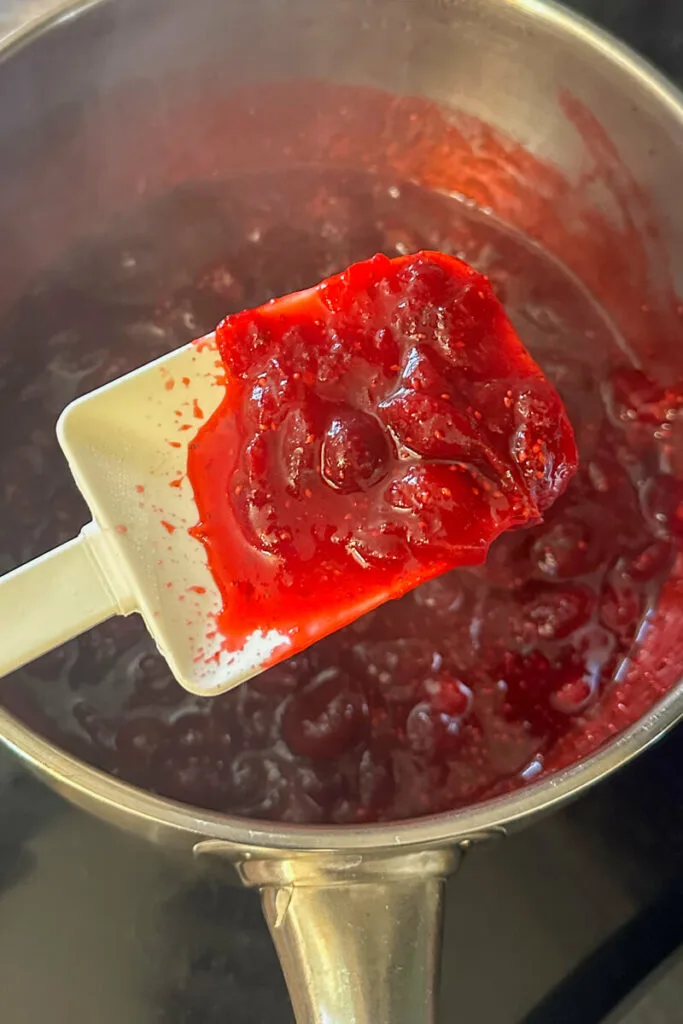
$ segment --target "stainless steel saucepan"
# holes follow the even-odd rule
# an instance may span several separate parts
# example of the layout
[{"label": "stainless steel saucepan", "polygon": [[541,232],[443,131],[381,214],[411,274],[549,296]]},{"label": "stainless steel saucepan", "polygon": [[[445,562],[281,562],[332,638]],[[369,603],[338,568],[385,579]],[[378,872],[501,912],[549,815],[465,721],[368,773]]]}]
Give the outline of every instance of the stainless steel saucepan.
[{"label": "stainless steel saucepan", "polygon": [[[188,87],[205,89],[207,100],[196,109],[211,117],[211,96],[247,83],[299,76],[376,86],[394,93],[423,96],[489,121],[542,159],[556,164],[577,189],[595,190],[595,202],[610,203],[581,171],[584,141],[562,111],[566,94],[586,105],[601,124],[650,203],[651,219],[642,232],[657,228],[674,279],[683,277],[683,102],[675,91],[626,49],[562,9],[530,0],[257,0],[242,3],[223,0],[17,0],[0,5],[0,220],[4,250],[0,306],[12,302],[43,263],[79,234],[104,228],[124,202],[160,186],[154,154],[172,151],[180,155],[166,173],[175,184],[197,171],[178,145],[175,97]],[[682,715],[683,687],[675,685],[667,697],[626,733],[582,763],[527,788],[465,810],[419,820],[354,828],[281,826],[211,813],[156,797],[111,778],[61,751],[6,713],[0,713],[1,737],[32,769],[68,799],[107,821],[198,857],[235,864],[244,883],[260,890],[265,915],[282,963],[299,1024],[412,1024],[433,1019],[443,883],[468,846],[504,835],[587,788],[643,750]],[[124,119],[107,100],[117,92],[135,96],[139,89],[152,113],[142,140],[132,105]],[[236,137],[225,144],[245,149],[250,139]],[[223,171],[219,153],[211,170],[218,179]],[[556,203],[566,199],[558,176]],[[188,153],[196,138],[188,132]]]}]

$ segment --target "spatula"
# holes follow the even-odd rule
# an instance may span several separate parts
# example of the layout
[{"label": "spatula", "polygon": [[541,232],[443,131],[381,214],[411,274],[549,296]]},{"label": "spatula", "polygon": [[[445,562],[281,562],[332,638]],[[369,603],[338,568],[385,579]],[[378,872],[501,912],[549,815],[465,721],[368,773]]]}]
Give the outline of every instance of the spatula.
[{"label": "spatula", "polygon": [[[187,447],[199,424],[195,410],[211,415],[224,394],[216,384],[218,355],[213,335],[203,343],[186,346],[69,404],[57,423],[58,438],[76,482],[94,517],[77,538],[0,578],[0,676],[7,673],[112,616],[139,611],[176,678],[193,693],[214,694],[254,674],[274,647],[270,637],[257,637],[235,656],[221,655],[221,637],[207,638],[207,625],[222,603],[200,546],[187,530],[197,519],[196,505],[186,479]],[[230,661],[229,675],[223,673],[223,663]]]},{"label": "spatula", "polygon": [[[274,300],[261,309],[227,318],[218,331],[73,402],[58,419],[58,439],[93,518],[76,539],[0,578],[0,677],[113,615],[139,612],[177,680],[189,691],[206,696],[224,691],[410,587],[455,565],[481,562],[491,541],[506,528],[535,520],[564,487],[577,461],[572,434],[559,398],[523,348],[484,277],[452,257],[428,253],[392,260],[378,256],[303,293]],[[342,457],[332,464],[332,478],[316,467],[303,493],[283,488],[271,518],[296,499],[291,559],[285,573],[267,575],[284,555],[256,531],[248,544],[251,561],[238,559],[250,530],[231,512],[232,537],[224,538],[243,595],[245,566],[254,565],[261,583],[250,602],[232,600],[231,560],[217,570],[205,489],[192,490],[187,461],[206,425],[219,419],[234,448],[224,486],[215,502],[228,501],[233,463],[237,474],[245,450],[253,450],[247,405],[274,365],[281,376],[283,411],[292,394],[303,395],[323,419],[312,449],[323,463],[346,405],[381,425],[391,449],[384,477],[356,481],[358,495],[350,494]],[[361,517],[390,509],[390,529],[373,530],[382,564],[351,546],[344,515],[306,563],[296,545],[316,502],[327,511],[354,508]],[[420,398],[419,426],[429,443],[406,437],[402,408],[409,409]],[[303,336],[307,339],[308,376],[282,369]],[[439,512],[439,545],[415,532],[416,519]],[[239,643],[220,623],[238,613],[252,622]],[[392,568],[386,554],[386,538],[399,538],[407,555]],[[287,418],[274,416],[262,444],[277,446]],[[405,495],[405,479],[412,483],[420,473],[421,512]],[[301,586],[318,608],[301,624]],[[463,394],[479,396],[487,428],[478,409],[457,407]],[[208,554],[191,529],[198,522],[198,496]],[[476,547],[460,544],[459,532],[481,536]],[[432,485],[453,470],[454,488]],[[384,358],[389,337],[396,355]],[[532,432],[529,402],[536,403]]]}]

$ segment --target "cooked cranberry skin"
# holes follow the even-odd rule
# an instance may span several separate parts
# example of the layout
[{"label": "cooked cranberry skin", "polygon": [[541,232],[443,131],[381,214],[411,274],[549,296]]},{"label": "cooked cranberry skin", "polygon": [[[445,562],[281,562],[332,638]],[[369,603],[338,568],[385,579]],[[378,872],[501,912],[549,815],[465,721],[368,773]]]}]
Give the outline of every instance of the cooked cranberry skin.
[{"label": "cooked cranberry skin", "polygon": [[331,486],[344,493],[366,490],[381,480],[388,473],[391,450],[386,433],[379,421],[360,411],[346,410],[337,413],[332,417],[324,435],[322,445],[322,472],[324,480]]},{"label": "cooked cranberry skin", "polygon": [[292,752],[298,755],[314,758],[335,758],[362,739],[367,713],[364,700],[361,694],[351,686],[350,681],[343,673],[333,670],[328,670],[293,697],[285,709],[282,724],[283,736]]},{"label": "cooked cranberry skin", "polygon": [[130,719],[124,722],[118,727],[115,738],[115,745],[118,756],[121,760],[135,768],[149,768],[153,763],[163,752],[168,744],[168,730],[164,724],[155,717],[144,716]]},{"label": "cooked cranberry skin", "polygon": [[564,639],[574,631],[588,622],[593,614],[595,603],[595,598],[590,588],[577,586],[558,586],[546,587],[539,585],[530,589],[530,596],[523,602],[522,611],[524,622],[522,629],[523,635],[530,641],[551,641]]},{"label": "cooked cranberry skin", "polygon": [[683,540],[683,482],[667,475],[659,475],[647,481],[641,489],[641,502],[644,514],[656,536],[664,538],[673,538],[679,541]]},{"label": "cooked cranberry skin", "polygon": [[406,724],[406,736],[409,747],[418,756],[436,758],[449,755],[458,748],[461,722],[458,716],[453,716],[438,710],[429,702],[424,701],[414,706],[409,713]]}]

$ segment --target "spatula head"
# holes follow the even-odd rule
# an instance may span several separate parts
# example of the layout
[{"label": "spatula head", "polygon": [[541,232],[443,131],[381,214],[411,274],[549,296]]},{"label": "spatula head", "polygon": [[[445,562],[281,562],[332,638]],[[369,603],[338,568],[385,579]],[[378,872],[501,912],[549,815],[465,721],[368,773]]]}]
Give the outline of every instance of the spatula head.
[{"label": "spatula head", "polygon": [[363,613],[450,568],[481,563],[492,541],[504,530],[535,522],[563,489],[576,467],[576,447],[560,398],[523,347],[486,279],[461,261],[436,252],[392,259],[379,255],[307,290],[227,318],[212,335],[74,402],[59,420],[59,437],[77,481],[149,629],[179,682],[191,692],[208,695],[225,690],[352,621]]},{"label": "spatula head", "polygon": [[255,675],[283,642],[275,631],[252,635],[240,652],[227,652],[214,626],[222,601],[200,544],[187,531],[197,520],[197,509],[186,476],[188,449],[204,417],[211,416],[225,394],[214,336],[206,337],[74,401],[63,413],[58,424],[58,437],[76,481],[119,564],[146,625],[181,686],[205,697],[221,692]]}]

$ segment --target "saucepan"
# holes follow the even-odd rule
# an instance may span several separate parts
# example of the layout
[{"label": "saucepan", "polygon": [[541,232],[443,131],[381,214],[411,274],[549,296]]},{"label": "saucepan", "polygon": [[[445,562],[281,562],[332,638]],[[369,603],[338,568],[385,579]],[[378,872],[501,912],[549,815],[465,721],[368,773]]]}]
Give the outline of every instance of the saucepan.
[{"label": "saucepan", "polygon": [[[158,195],[186,181],[297,161],[389,166],[434,188],[461,192],[537,239],[586,282],[639,358],[675,363],[683,356],[675,288],[683,277],[683,102],[675,90],[632,53],[563,8],[527,0],[252,0],[248,3],[172,0],[27,0],[0,14],[0,221],[3,243],[0,307],[8,308],[60,251],[83,235],[104,229],[137,198]],[[459,811],[407,821],[344,827],[281,825],[204,811],[138,790],[70,755],[7,712],[0,713],[1,737],[29,767],[65,798],[109,822],[239,875],[244,883],[258,889],[300,1024],[395,1024],[433,1020],[444,880],[471,846],[499,839],[601,780],[661,736],[683,714],[683,646],[675,576],[670,582],[665,633],[643,630],[640,654],[644,675],[659,686],[654,697],[590,756],[524,787]],[[222,98],[241,93],[243,116],[226,118]],[[442,138],[426,126],[438,106]],[[263,115],[264,89],[276,114]],[[657,354],[648,353],[656,334]]]}]

